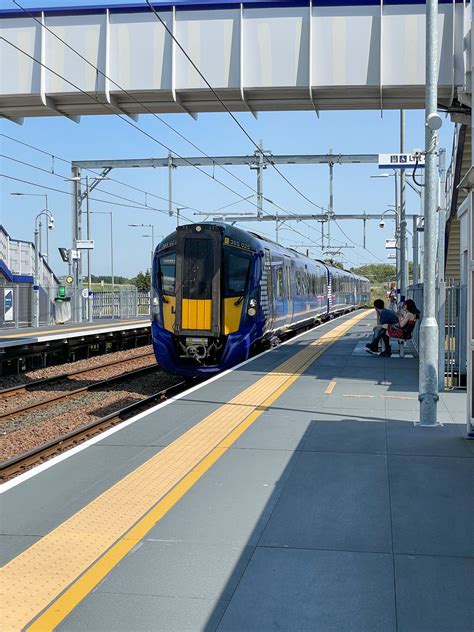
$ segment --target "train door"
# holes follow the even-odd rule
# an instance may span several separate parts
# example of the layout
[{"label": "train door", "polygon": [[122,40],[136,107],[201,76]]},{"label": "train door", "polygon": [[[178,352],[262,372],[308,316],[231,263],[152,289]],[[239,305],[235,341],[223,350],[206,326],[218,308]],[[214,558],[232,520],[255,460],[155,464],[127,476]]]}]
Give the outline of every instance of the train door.
[{"label": "train door", "polygon": [[284,257],[284,272],[285,294],[287,306],[286,317],[286,323],[289,324],[293,321],[293,301],[291,287],[291,259],[287,257]]},{"label": "train door", "polygon": [[263,270],[261,278],[261,293],[260,291],[262,309],[266,320],[264,328],[265,332],[273,330],[275,318],[275,295],[273,277],[271,254],[269,249],[265,249],[264,253]]}]

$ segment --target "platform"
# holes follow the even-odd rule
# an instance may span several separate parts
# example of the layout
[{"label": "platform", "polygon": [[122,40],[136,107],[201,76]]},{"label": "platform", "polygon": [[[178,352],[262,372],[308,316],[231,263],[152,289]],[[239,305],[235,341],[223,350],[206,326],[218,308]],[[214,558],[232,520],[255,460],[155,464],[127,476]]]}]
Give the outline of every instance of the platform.
[{"label": "platform", "polygon": [[12,328],[0,329],[0,348],[4,348],[42,343],[69,338],[74,338],[81,337],[85,335],[97,335],[109,332],[121,330],[124,331],[136,328],[143,328],[150,327],[150,320],[147,316],[133,319],[96,320],[91,323],[87,322],[73,324],[55,325],[38,327],[20,328],[16,329]]},{"label": "platform", "polygon": [[439,417],[443,427],[421,429],[412,424],[418,418],[417,359],[371,357],[363,350],[374,322],[370,312],[357,312],[316,328],[141,415],[4,486],[2,501],[2,549],[5,589],[3,629],[60,630],[259,630],[473,632],[472,578],[474,574],[472,481],[474,472],[474,444],[464,439],[465,397],[455,392],[440,395]]}]

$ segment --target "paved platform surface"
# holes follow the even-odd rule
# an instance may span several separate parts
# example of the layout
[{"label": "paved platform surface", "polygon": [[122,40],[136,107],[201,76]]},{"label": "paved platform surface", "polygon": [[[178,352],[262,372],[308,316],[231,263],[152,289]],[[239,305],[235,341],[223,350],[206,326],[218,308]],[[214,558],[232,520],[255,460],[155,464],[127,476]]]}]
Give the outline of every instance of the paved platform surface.
[{"label": "paved platform surface", "polygon": [[80,337],[86,335],[93,335],[110,331],[132,329],[138,327],[142,328],[146,327],[150,327],[150,318],[145,316],[134,318],[107,320],[96,320],[91,323],[87,322],[79,323],[68,323],[61,325],[51,325],[34,328],[6,328],[0,329],[0,347],[9,347],[21,345],[27,345],[50,341],[58,339]]},{"label": "paved platform surface", "polygon": [[[418,415],[416,358],[374,358],[363,351],[373,324],[370,317],[359,322],[335,342],[277,397],[184,495],[152,527],[57,626],[61,630],[260,630],[472,632],[474,625],[472,586],[474,567],[472,482],[474,471],[474,444],[464,439],[465,397],[458,393],[442,393],[439,405],[440,428],[414,428]],[[303,335],[142,418],[7,491],[2,498],[2,556],[6,562],[18,556],[145,462],[163,452],[205,417],[222,410],[222,405],[349,318],[345,317]]]}]

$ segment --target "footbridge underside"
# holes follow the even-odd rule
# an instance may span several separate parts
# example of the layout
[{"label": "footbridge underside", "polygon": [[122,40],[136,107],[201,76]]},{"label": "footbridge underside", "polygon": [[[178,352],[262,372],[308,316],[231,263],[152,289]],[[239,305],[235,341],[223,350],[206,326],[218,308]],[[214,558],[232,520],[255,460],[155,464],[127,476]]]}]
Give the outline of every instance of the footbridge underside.
[{"label": "footbridge underside", "polygon": [[[19,11],[0,11],[0,55],[3,63],[0,78],[0,115],[17,121],[30,116],[64,115],[73,118],[85,115],[124,113],[134,115],[149,112],[212,112],[224,109],[183,52],[183,48],[228,107],[235,111],[424,108],[425,78],[425,3],[401,0],[395,5],[392,0],[284,1],[238,3],[178,0],[174,3],[153,2],[164,25],[147,5],[95,5],[73,8],[36,10],[29,14]],[[456,103],[465,88],[468,33],[470,25],[466,3],[455,0],[439,1],[439,102],[447,108]]]}]

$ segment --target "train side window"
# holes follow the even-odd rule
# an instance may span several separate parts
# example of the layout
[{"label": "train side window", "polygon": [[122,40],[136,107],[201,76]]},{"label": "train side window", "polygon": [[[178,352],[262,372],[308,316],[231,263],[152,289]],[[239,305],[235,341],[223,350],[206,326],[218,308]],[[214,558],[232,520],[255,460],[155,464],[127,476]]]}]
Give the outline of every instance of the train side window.
[{"label": "train side window", "polygon": [[229,251],[225,251],[225,297],[239,297],[245,292],[250,264],[251,258],[249,255],[241,253],[234,253]]},{"label": "train side window", "polygon": [[268,299],[271,304],[273,303],[273,280],[272,273],[271,258],[269,250],[265,249],[265,260],[264,258],[265,264],[267,284],[267,289]]},{"label": "train side window", "polygon": [[174,295],[175,293],[176,260],[176,253],[167,253],[159,257],[159,281],[161,293],[165,295]]},{"label": "train side window", "polygon": [[284,291],[283,286],[283,269],[279,266],[276,271],[277,283],[277,294],[278,298],[284,297],[283,296]]}]

